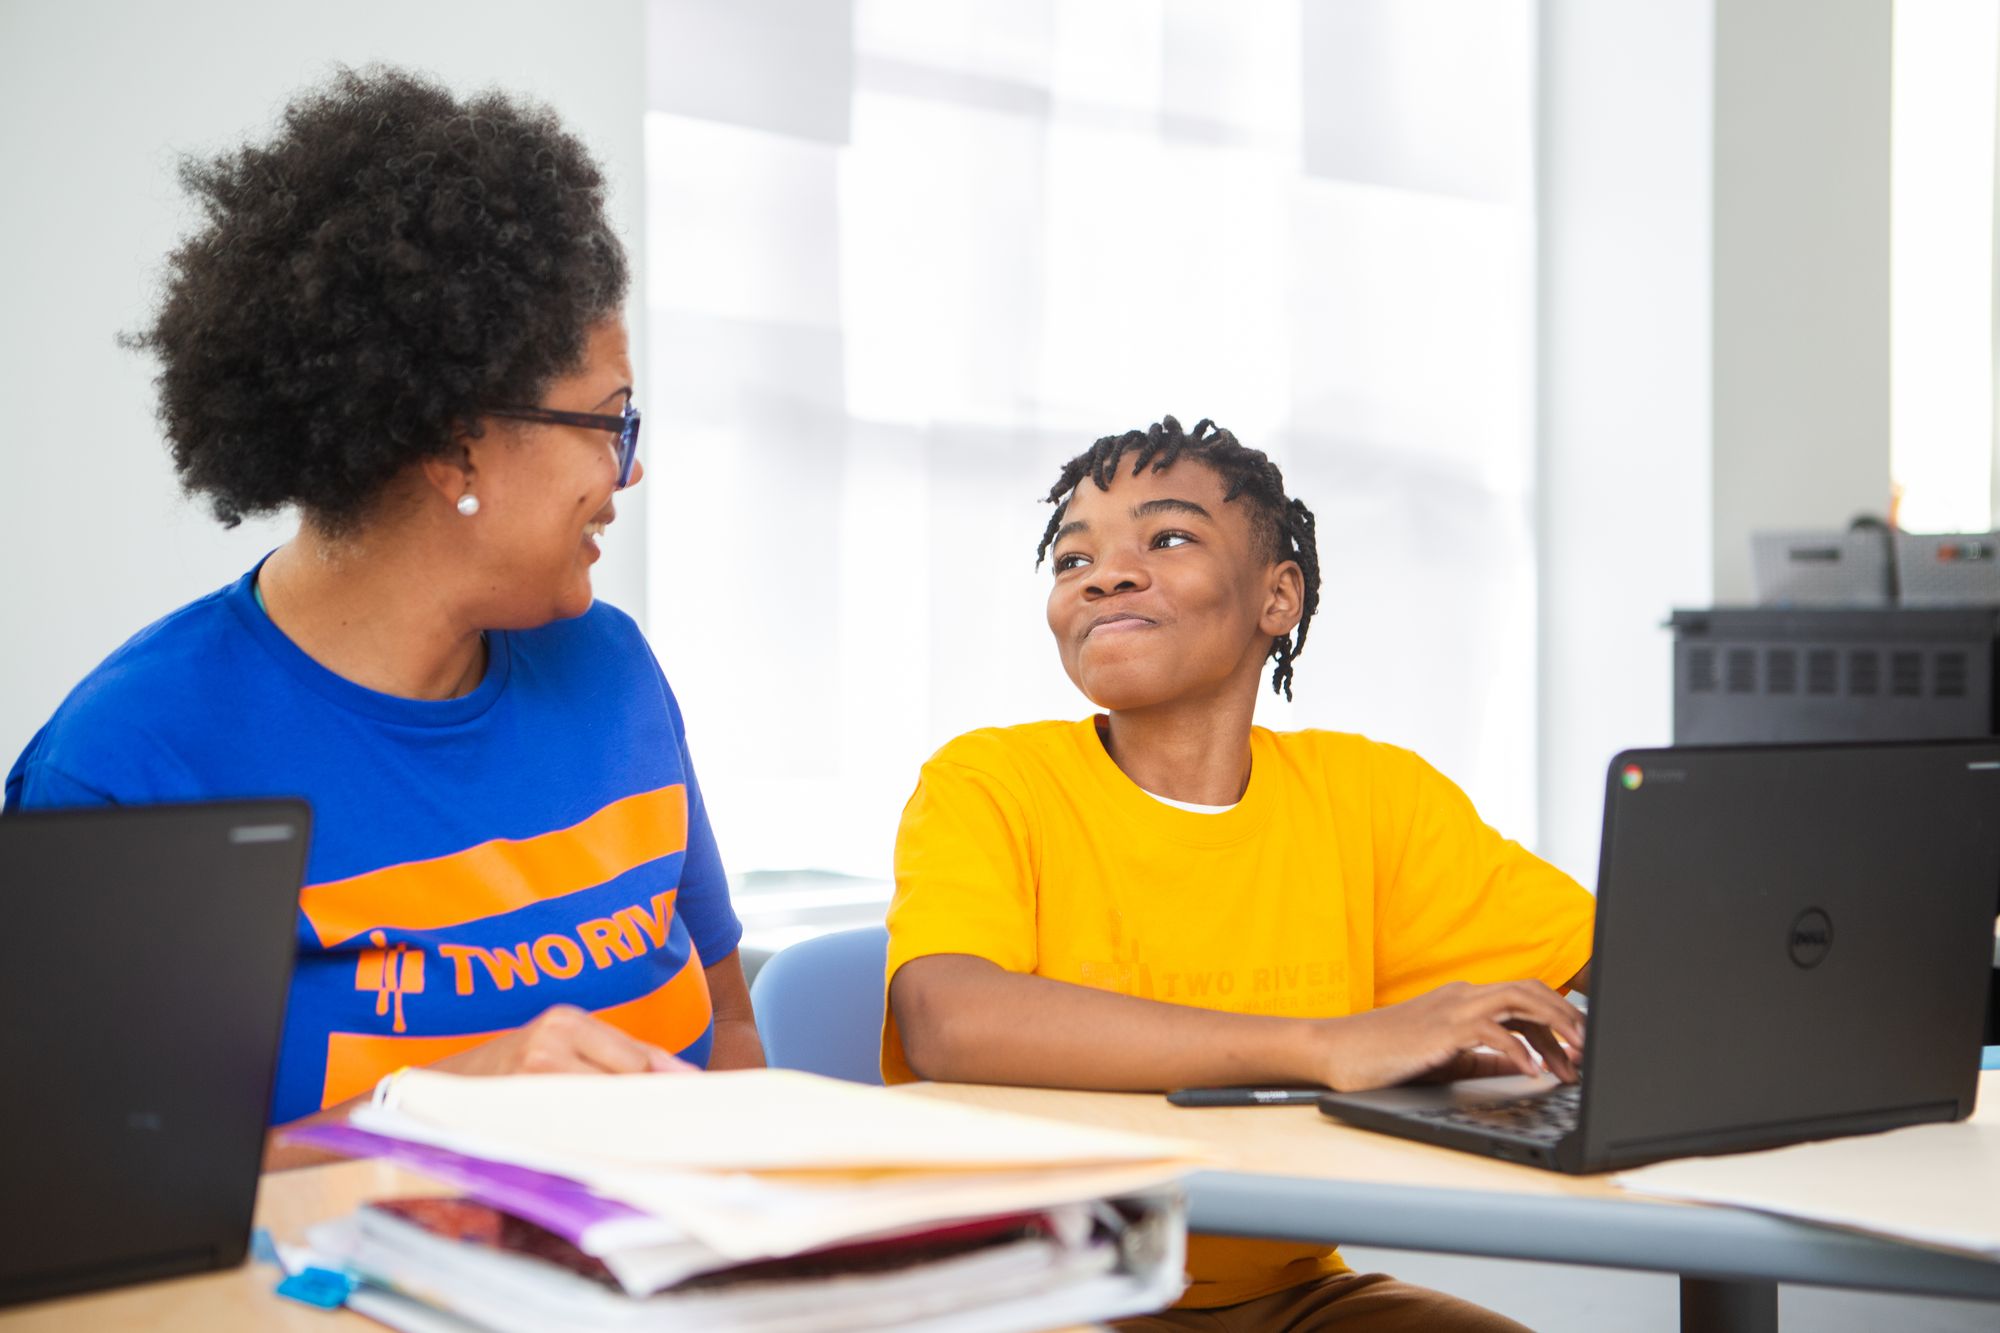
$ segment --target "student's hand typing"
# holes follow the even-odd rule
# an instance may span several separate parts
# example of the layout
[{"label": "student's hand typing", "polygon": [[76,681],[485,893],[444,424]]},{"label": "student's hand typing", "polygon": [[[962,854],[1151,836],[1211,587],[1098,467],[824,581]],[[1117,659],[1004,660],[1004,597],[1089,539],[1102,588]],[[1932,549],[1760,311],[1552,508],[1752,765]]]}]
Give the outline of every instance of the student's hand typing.
[{"label": "student's hand typing", "polygon": [[1518,981],[1487,985],[1453,982],[1412,1000],[1316,1025],[1323,1042],[1321,1080],[1341,1091],[1362,1091],[1425,1077],[1472,1077],[1516,1073],[1532,1075],[1542,1073],[1528,1047],[1539,1053],[1547,1072],[1568,1083],[1578,1078],[1575,1059],[1584,1045],[1583,1017],[1555,991],[1539,981]]},{"label": "student's hand typing", "polygon": [[686,1071],[693,1067],[659,1047],[643,1042],[585,1011],[570,1005],[555,1005],[524,1026],[432,1064],[436,1070],[465,1075],[495,1075],[525,1073],[629,1073]]}]

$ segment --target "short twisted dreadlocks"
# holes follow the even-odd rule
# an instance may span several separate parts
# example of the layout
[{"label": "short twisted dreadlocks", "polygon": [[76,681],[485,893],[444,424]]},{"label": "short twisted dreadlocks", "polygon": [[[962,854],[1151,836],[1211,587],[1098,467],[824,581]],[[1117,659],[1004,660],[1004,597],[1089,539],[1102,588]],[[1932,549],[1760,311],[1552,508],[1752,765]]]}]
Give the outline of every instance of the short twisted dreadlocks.
[{"label": "short twisted dreadlocks", "polygon": [[1271,677],[1272,690],[1292,699],[1293,662],[1303,649],[1309,626],[1318,605],[1321,582],[1313,513],[1300,501],[1287,496],[1281,470],[1263,452],[1243,446],[1232,433],[1203,418],[1189,434],[1170,414],[1147,429],[1103,437],[1067,463],[1045,499],[1056,506],[1036,551],[1039,568],[1064,519],[1068,501],[1086,476],[1106,491],[1126,453],[1135,454],[1131,476],[1146,470],[1165,471],[1185,456],[1217,473],[1227,486],[1225,501],[1247,497],[1257,511],[1260,554],[1273,561],[1290,560],[1299,564],[1303,577],[1303,611],[1292,635],[1274,637],[1270,653],[1277,661]]}]

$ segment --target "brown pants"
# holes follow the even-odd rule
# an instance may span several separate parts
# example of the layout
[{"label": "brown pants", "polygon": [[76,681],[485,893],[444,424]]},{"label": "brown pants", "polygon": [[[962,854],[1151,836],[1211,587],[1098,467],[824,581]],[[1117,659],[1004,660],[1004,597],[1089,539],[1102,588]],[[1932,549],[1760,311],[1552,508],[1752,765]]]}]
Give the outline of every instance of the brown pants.
[{"label": "brown pants", "polygon": [[1210,1333],[1247,1333],[1266,1330],[1302,1333],[1336,1329],[1343,1333],[1432,1333],[1530,1333],[1523,1325],[1458,1298],[1397,1280],[1385,1274],[1348,1273],[1322,1279],[1235,1305],[1203,1309],[1173,1310],[1116,1322],[1116,1330],[1161,1333],[1170,1330],[1201,1330]]}]

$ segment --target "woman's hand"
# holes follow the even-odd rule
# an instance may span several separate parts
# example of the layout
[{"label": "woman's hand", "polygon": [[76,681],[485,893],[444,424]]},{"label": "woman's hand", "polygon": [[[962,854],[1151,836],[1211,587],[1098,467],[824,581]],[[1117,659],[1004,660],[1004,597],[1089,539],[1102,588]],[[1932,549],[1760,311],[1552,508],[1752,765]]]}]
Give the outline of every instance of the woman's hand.
[{"label": "woman's hand", "polygon": [[640,1040],[572,1005],[555,1005],[525,1025],[428,1066],[439,1071],[463,1075],[483,1076],[528,1073],[604,1073],[613,1074],[690,1071],[695,1068],[663,1049]]},{"label": "woman's hand", "polygon": [[[1485,985],[1453,982],[1406,1002],[1316,1024],[1321,1053],[1319,1079],[1339,1091],[1360,1091],[1427,1077],[1474,1077],[1513,1073],[1538,1076],[1543,1070],[1568,1083],[1579,1078],[1575,1060],[1584,1045],[1583,1017],[1556,992],[1537,980]],[[1528,1045],[1543,1058],[1539,1068]],[[1498,1054],[1474,1051],[1484,1045]]]},{"label": "woman's hand", "polygon": [[[529,1073],[627,1073],[692,1072],[695,1067],[658,1047],[639,1040],[575,1006],[557,1004],[527,1024],[425,1067],[461,1075],[484,1076]],[[350,1110],[369,1101],[367,1092],[267,1132],[263,1169],[270,1171],[343,1160],[339,1155],[283,1141],[287,1131],[310,1125],[344,1122]]]}]

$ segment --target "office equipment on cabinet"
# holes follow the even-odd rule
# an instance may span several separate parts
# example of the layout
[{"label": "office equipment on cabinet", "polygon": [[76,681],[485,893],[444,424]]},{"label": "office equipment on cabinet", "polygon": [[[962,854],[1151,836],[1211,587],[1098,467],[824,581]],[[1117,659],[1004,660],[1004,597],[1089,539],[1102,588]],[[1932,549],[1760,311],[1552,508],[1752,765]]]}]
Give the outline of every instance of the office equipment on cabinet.
[{"label": "office equipment on cabinet", "polygon": [[1995,644],[2000,638],[2000,606],[1949,608],[1719,608],[1675,610],[1668,623],[1673,633],[1673,740],[1676,745],[1756,742],[1935,739],[2000,735],[1995,710]]},{"label": "office equipment on cabinet", "polygon": [[1810,606],[1879,607],[1894,604],[1890,567],[1897,554],[1878,529],[1860,528],[1847,531],[1776,531],[1751,534],[1752,589],[1757,604],[1765,606]]},{"label": "office equipment on cabinet", "polygon": [[2000,604],[2000,531],[1971,534],[1920,534],[1897,532],[1896,537],[1896,563],[1899,586],[1899,604],[1908,607],[1939,607],[1975,604]]}]

